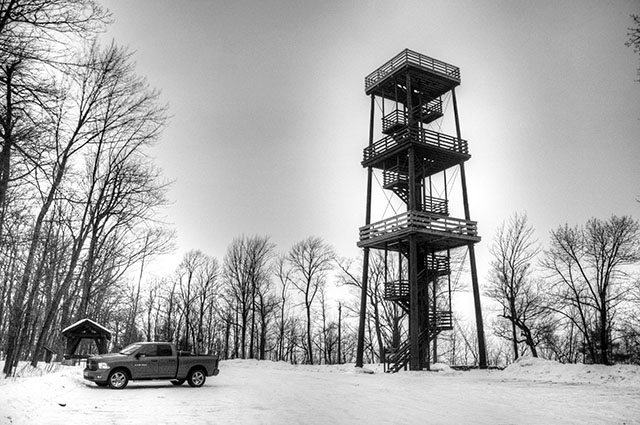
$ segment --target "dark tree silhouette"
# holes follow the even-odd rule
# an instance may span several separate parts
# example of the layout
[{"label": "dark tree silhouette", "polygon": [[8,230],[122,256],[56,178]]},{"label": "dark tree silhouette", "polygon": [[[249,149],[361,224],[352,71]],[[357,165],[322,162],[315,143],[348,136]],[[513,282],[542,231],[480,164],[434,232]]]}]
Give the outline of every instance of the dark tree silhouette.
[{"label": "dark tree silhouette", "polygon": [[314,364],[312,338],[312,306],[316,296],[320,290],[326,283],[327,275],[333,268],[333,263],[335,256],[333,249],[325,242],[321,238],[315,237],[310,237],[295,244],[291,249],[287,257],[289,263],[292,271],[291,276],[292,285],[303,295],[303,299],[306,315],[306,320],[308,359],[309,364]]},{"label": "dark tree silhouette", "polygon": [[640,263],[640,223],[628,216],[619,217],[613,216],[609,220],[591,219],[583,226],[570,228],[567,224],[551,232],[551,247],[545,254],[543,265],[550,271],[553,285],[550,289],[556,301],[555,310],[575,325],[580,331],[591,362],[606,364],[611,362],[611,348],[612,326],[617,309],[625,299],[635,282],[626,267]]},{"label": "dark tree silhouette", "polygon": [[531,277],[531,265],[535,257],[541,251],[533,236],[534,229],[529,225],[526,214],[514,214],[507,225],[505,223],[499,228],[490,251],[493,257],[491,264],[487,295],[499,303],[503,310],[501,316],[509,322],[511,329],[509,338],[513,343],[514,358],[518,360],[519,354],[518,345],[522,335],[533,356],[538,357],[534,337],[536,323],[545,312],[544,306]]},{"label": "dark tree silhouette", "polygon": [[[632,48],[635,53],[640,55],[640,15],[631,15],[633,22],[633,26],[628,29],[628,39],[625,45]],[[638,75],[639,79],[636,81],[640,81],[640,66],[638,69]]]}]

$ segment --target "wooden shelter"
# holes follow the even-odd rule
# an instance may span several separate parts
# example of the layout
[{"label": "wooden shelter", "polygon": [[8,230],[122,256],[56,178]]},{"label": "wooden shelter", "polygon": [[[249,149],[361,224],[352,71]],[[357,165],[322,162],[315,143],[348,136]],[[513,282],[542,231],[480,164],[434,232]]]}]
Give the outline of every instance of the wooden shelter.
[{"label": "wooden shelter", "polygon": [[[433,354],[430,345],[441,331],[452,330],[450,250],[467,247],[474,295],[481,367],[486,367],[485,347],[475,259],[474,246],[481,239],[477,232],[477,223],[470,218],[464,163],[471,158],[467,141],[461,138],[455,89],[460,83],[460,71],[457,67],[406,49],[365,78],[365,92],[371,99],[369,142],[363,153],[362,166],[368,169],[367,198],[365,224],[360,230],[358,246],[364,249],[361,310],[356,366],[362,366],[362,358],[370,249],[384,251],[385,299],[399,305],[408,319],[408,339],[387,350],[386,371],[395,372],[408,365],[411,370],[428,369]],[[386,198],[398,197],[406,207],[405,212],[386,208],[382,220],[372,221],[372,177],[375,172],[381,188],[391,192]],[[444,115],[443,98],[449,96],[452,101],[456,135],[441,134],[441,119]],[[463,217],[451,216],[452,175],[460,177]],[[374,130],[377,126],[382,131],[382,138],[374,142]],[[381,123],[375,124],[376,104],[381,111]]]},{"label": "wooden shelter", "polygon": [[110,330],[90,319],[86,318],[77,322],[62,330],[62,334],[66,339],[66,346],[64,355],[64,359],[84,358],[88,355],[80,354],[76,354],[77,349],[83,339],[90,339],[94,341],[97,347],[99,354],[104,354],[108,352],[108,343],[111,339],[112,334]]}]

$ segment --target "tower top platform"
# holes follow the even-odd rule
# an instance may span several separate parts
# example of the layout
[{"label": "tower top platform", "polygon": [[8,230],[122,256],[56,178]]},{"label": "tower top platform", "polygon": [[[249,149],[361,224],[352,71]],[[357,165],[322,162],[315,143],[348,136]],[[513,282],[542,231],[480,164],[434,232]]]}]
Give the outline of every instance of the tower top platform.
[{"label": "tower top platform", "polygon": [[436,98],[444,94],[460,84],[460,68],[407,49],[406,49],[397,55],[370,74],[365,79],[365,93],[369,95],[373,94],[377,96],[392,98],[396,95],[398,85],[404,86],[407,72],[411,74],[412,80],[412,88],[421,92],[429,98]]}]

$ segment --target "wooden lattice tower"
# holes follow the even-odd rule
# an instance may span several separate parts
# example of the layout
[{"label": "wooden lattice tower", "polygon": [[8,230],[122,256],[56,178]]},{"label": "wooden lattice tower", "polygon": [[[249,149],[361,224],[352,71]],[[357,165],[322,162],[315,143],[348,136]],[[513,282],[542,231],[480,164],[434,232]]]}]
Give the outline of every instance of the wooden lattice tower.
[{"label": "wooden lattice tower", "polygon": [[[481,368],[486,366],[484,339],[474,249],[474,244],[480,241],[476,223],[470,219],[464,164],[470,157],[467,141],[461,138],[455,89],[460,83],[459,68],[406,49],[365,78],[365,93],[371,97],[371,115],[369,145],[365,148],[362,164],[368,171],[366,222],[360,229],[359,247],[364,248],[363,280],[363,299],[357,363],[361,363],[365,299],[368,274],[370,249],[384,250],[385,268],[390,268],[386,259],[390,257],[397,261],[397,276],[389,276],[385,286],[385,298],[398,304],[407,312],[409,325],[408,340],[389,350],[386,360],[387,370],[394,372],[408,365],[411,370],[429,369],[430,343],[440,332],[452,329],[450,251],[455,248],[468,247],[475,306]],[[373,170],[382,174],[382,186],[404,202],[407,210],[371,224],[371,197]],[[452,218],[449,209],[449,194],[452,189],[447,187],[447,170],[459,167],[465,218]],[[443,117],[442,97],[450,91],[457,134],[453,136],[440,133],[427,128],[429,124]],[[374,143],[375,112],[376,98],[381,101],[383,138]],[[444,194],[436,198],[435,180],[444,181]]]}]

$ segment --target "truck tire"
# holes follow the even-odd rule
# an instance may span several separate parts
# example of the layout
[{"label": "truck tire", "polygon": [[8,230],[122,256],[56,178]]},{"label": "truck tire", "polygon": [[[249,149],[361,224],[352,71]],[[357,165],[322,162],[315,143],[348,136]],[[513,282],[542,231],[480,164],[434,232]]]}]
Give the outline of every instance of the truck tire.
[{"label": "truck tire", "polygon": [[178,386],[182,385],[185,381],[185,379],[179,379],[175,380],[171,380],[170,382],[174,385]]},{"label": "truck tire", "polygon": [[116,369],[109,374],[108,383],[109,387],[113,389],[122,389],[126,387],[128,383],[129,379],[128,375],[126,371],[121,369]]},{"label": "truck tire", "polygon": [[201,368],[194,368],[188,373],[187,379],[189,386],[194,387],[201,387],[205,383],[206,379],[206,372]]}]

